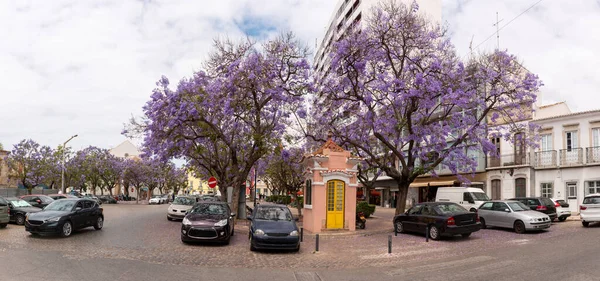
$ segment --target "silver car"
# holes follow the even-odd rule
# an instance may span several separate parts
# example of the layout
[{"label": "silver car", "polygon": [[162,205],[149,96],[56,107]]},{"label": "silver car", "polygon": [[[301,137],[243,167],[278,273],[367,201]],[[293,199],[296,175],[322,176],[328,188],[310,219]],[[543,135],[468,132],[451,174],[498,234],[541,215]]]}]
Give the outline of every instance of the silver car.
[{"label": "silver car", "polygon": [[551,226],[551,221],[549,216],[540,212],[532,210],[527,206],[520,202],[516,201],[489,201],[484,203],[479,207],[478,212],[482,228],[489,226],[508,228],[512,228],[517,233],[523,233],[530,230],[537,230],[546,229]]}]

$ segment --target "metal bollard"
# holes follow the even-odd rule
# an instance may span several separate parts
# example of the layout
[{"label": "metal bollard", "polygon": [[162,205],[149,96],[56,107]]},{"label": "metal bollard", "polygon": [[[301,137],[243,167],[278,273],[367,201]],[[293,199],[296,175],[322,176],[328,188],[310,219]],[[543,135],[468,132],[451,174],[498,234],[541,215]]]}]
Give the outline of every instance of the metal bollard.
[{"label": "metal bollard", "polygon": [[316,234],[316,246],[315,244],[316,248],[315,251],[318,252],[319,250],[319,234]]},{"label": "metal bollard", "polygon": [[300,242],[303,242],[303,228],[300,228]]},{"label": "metal bollard", "polygon": [[429,226],[427,226],[426,229],[426,242],[429,242]]},{"label": "metal bollard", "polygon": [[398,232],[397,234],[397,228],[395,224],[394,225],[394,236],[397,236]]},{"label": "metal bollard", "polygon": [[390,234],[388,237],[388,254],[391,254],[392,252],[392,237]]}]

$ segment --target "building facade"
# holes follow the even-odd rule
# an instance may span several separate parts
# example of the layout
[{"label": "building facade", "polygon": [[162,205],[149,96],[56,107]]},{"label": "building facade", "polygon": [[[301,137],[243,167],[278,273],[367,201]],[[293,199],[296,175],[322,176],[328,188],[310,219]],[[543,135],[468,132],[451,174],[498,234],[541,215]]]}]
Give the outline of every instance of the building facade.
[{"label": "building facade", "polygon": [[579,206],[587,194],[600,193],[600,110],[595,110],[554,116],[533,121],[540,126],[540,145],[534,152],[534,161],[533,165],[535,169],[534,189],[534,195],[566,200],[572,212],[577,212]]},{"label": "building facade", "polygon": [[[330,61],[329,56],[333,43],[343,36],[344,32],[351,26],[360,25],[362,20],[368,17],[372,8],[383,0],[338,0],[327,26],[323,37],[318,44],[313,63],[313,68],[318,72],[322,73],[328,69]],[[437,23],[441,23],[441,15],[442,5],[441,0],[415,0],[419,6],[419,12],[425,15],[432,21]],[[414,0],[401,0],[401,2],[407,5],[411,5]]]},{"label": "building facade", "polygon": [[8,156],[9,152],[9,151],[4,150],[0,150],[0,188],[15,188],[17,187],[17,183],[16,179],[11,178],[10,175],[10,171],[6,160]]}]

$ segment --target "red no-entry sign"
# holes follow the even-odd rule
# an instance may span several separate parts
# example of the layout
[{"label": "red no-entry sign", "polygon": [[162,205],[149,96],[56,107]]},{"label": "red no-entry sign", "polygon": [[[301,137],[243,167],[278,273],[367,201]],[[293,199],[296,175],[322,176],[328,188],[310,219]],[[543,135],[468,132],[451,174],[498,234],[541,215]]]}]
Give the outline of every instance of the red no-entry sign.
[{"label": "red no-entry sign", "polygon": [[208,181],[208,186],[211,188],[215,188],[217,185],[217,179],[214,177],[210,177]]}]

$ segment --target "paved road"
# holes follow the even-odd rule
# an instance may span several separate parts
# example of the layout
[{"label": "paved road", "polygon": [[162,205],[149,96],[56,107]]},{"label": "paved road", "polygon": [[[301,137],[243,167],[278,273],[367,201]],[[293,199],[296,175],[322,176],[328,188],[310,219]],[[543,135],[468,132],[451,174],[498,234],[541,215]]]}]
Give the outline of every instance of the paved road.
[{"label": "paved road", "polygon": [[468,239],[457,238],[425,243],[423,237],[418,235],[401,235],[393,238],[393,254],[387,255],[387,234],[364,236],[326,237],[322,239],[319,252],[314,254],[314,241],[310,239],[303,243],[300,253],[253,253],[248,250],[247,229],[244,225],[236,225],[236,234],[230,246],[210,245],[184,245],[178,239],[180,223],[166,221],[166,205],[153,206],[141,205],[105,206],[106,222],[103,231],[87,230],[81,231],[66,239],[29,236],[21,226],[12,225],[0,231],[0,280],[264,280],[366,280],[376,278],[380,280],[512,280],[516,279],[535,280],[600,280],[600,242],[600,227],[585,229],[576,221],[554,224],[550,231],[521,235],[500,229],[485,230],[475,233]]}]

